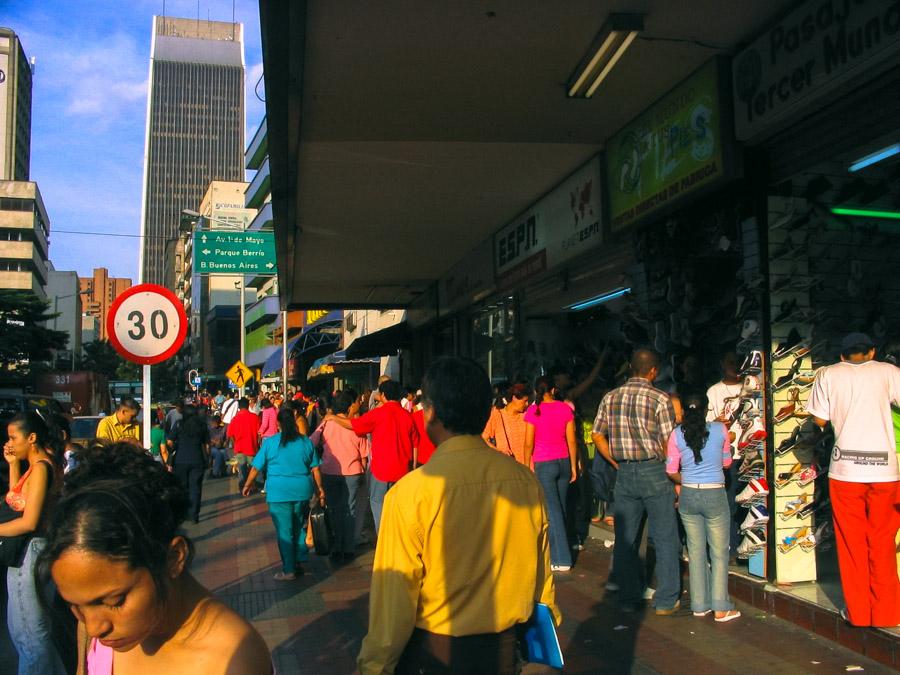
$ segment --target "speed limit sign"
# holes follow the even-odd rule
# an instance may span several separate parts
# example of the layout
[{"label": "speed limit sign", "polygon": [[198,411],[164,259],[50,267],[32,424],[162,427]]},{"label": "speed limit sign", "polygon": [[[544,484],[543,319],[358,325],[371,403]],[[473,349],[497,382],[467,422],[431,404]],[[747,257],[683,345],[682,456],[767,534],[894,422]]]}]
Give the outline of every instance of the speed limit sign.
[{"label": "speed limit sign", "polygon": [[175,355],[183,344],[187,331],[187,319],[182,304],[172,292],[161,286],[153,284],[141,284],[130,288],[117,297],[110,308],[107,318],[107,332],[111,344],[122,357],[133,362],[146,365],[160,363]]}]

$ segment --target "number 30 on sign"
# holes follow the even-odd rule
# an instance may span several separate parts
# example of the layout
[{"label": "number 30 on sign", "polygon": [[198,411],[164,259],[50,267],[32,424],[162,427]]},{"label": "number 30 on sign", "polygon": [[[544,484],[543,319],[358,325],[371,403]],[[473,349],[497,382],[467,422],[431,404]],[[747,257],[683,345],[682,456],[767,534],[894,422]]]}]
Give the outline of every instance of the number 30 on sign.
[{"label": "number 30 on sign", "polygon": [[120,294],[114,301],[107,316],[107,331],[111,344],[124,359],[137,363],[147,365],[159,363],[173,357],[183,344],[187,330],[187,320],[182,304],[174,294],[164,287],[153,284],[143,284],[133,287]]}]

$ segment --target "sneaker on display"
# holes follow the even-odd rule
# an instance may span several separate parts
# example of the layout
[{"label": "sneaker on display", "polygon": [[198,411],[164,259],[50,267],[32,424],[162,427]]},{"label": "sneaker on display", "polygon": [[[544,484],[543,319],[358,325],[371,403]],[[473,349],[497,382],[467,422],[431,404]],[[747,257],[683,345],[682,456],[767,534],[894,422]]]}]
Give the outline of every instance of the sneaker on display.
[{"label": "sneaker on display", "polygon": [[743,490],[736,496],[735,501],[738,503],[746,503],[755,498],[764,497],[769,494],[769,487],[765,478],[752,479]]},{"label": "sneaker on display", "polygon": [[740,369],[739,374],[743,375],[750,374],[757,374],[761,372],[762,368],[762,353],[758,350],[752,350],[745,358]]},{"label": "sneaker on display", "polygon": [[811,464],[801,472],[797,479],[797,483],[802,487],[807,485],[816,479],[819,475],[819,469],[815,464]]},{"label": "sneaker on display", "polygon": [[766,524],[769,520],[769,515],[767,509],[762,505],[754,505],[756,506],[751,506],[746,517],[740,527],[741,532]]},{"label": "sneaker on display", "polygon": [[738,546],[736,552],[738,558],[747,558],[757,551],[764,549],[767,543],[767,539],[765,530],[761,528],[759,529],[752,529],[745,532],[742,540]]}]

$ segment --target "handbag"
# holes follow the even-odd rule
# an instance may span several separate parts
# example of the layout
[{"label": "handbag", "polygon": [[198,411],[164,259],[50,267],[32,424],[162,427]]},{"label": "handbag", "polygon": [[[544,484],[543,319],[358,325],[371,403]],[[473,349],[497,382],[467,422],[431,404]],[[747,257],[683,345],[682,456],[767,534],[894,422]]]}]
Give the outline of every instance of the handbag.
[{"label": "handbag", "polygon": [[309,521],[309,530],[312,534],[313,543],[316,555],[325,556],[329,555],[331,548],[331,536],[330,532],[328,511],[326,507],[320,505],[318,500],[315,496],[311,502]]},{"label": "handbag", "polygon": [[[17,568],[21,566],[23,562],[27,545],[33,536],[31,532],[25,534],[6,536],[0,536],[0,566]],[[4,499],[0,504],[0,523],[4,523],[12,521],[22,517],[24,512],[16,511],[9,506]]]}]

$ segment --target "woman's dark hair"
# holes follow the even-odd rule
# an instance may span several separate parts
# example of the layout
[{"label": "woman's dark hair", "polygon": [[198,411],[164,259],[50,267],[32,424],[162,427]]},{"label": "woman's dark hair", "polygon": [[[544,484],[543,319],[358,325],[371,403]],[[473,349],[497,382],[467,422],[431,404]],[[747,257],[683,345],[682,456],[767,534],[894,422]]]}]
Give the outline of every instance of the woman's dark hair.
[{"label": "woman's dark hair", "polygon": [[62,469],[64,463],[63,454],[65,450],[65,443],[60,430],[49,412],[41,412],[37,410],[30,410],[15,415],[7,424],[16,425],[23,435],[28,436],[35,433],[36,439],[36,444],[47,451],[56,467]]},{"label": "woman's dark hair", "polygon": [[269,398],[262,397],[264,398],[260,398],[260,406],[262,409],[266,409],[272,407],[274,405]]},{"label": "woman's dark hair", "polygon": [[683,413],[682,430],[686,443],[693,453],[695,464],[699,465],[702,460],[701,451],[709,436],[709,432],[706,420],[708,405],[708,400],[705,394],[701,392],[694,392],[686,395],[683,399]]},{"label": "woman's dark hair", "polygon": [[423,403],[434,410],[434,414],[447,430],[457,434],[481,434],[489,418],[493,393],[487,374],[481,366],[470,359],[461,357],[441,357],[434,361],[429,367],[422,381]]},{"label": "woman's dark hair", "polygon": [[286,408],[292,410],[295,416],[306,416],[308,408],[308,404],[302,400],[298,399],[290,401],[290,406],[282,406],[282,411]]},{"label": "woman's dark hair", "polygon": [[293,409],[283,408],[277,413],[277,422],[280,428],[280,446],[284,446],[301,436],[296,423]]},{"label": "woman's dark hair", "polygon": [[[65,478],[62,498],[53,511],[47,534],[47,542],[37,561],[36,574],[43,583],[49,582],[51,566],[68,550],[74,549],[128,563],[130,569],[147,569],[159,593],[165,597],[168,590],[167,575],[167,559],[170,545],[187,513],[189,502],[188,495],[175,476],[143,450],[127,442],[112,443],[96,439],[77,455],[77,465]],[[186,539],[189,549],[188,564],[193,556],[193,544]]]},{"label": "woman's dark hair", "polygon": [[502,410],[509,400],[506,396],[509,385],[508,381],[503,381],[493,385],[493,391],[495,395],[492,406],[498,410]]},{"label": "woman's dark hair", "polygon": [[195,437],[203,435],[207,428],[207,424],[198,407],[192,405],[184,406],[182,419],[178,424],[182,434]]},{"label": "woman's dark hair", "polygon": [[328,409],[331,405],[331,397],[327,394],[324,393],[317,396],[316,407],[319,414],[322,416],[326,415]]},{"label": "woman's dark hair", "polygon": [[357,398],[353,392],[349,391],[337,391],[332,402],[332,409],[335,414],[346,414],[351,406],[356,400]]},{"label": "woman's dark hair", "polygon": [[545,395],[552,392],[555,386],[551,377],[545,375],[536,378],[534,387],[535,407],[535,416],[541,416],[540,406]]},{"label": "woman's dark hair", "polygon": [[506,393],[507,402],[511,402],[515,398],[524,398],[529,397],[532,393],[532,388],[530,384],[524,381],[516,381],[507,388]]}]

